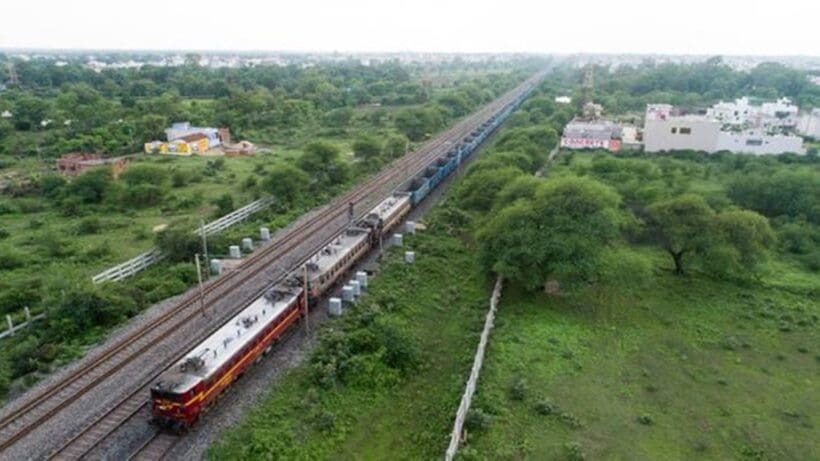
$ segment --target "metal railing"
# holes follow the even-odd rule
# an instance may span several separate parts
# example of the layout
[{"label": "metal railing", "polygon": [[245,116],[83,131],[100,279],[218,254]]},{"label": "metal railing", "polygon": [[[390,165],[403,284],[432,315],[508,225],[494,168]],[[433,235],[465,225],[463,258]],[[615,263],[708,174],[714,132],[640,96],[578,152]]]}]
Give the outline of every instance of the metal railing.
[{"label": "metal railing", "polygon": [[[158,248],[154,248],[118,265],[112,267],[92,277],[92,281],[96,284],[107,281],[119,281],[132,276],[161,260],[165,257]],[[212,235],[222,231],[246,219],[251,215],[274,204],[274,197],[264,197],[253,202],[203,226],[194,232],[199,235],[203,229],[206,235]]]}]

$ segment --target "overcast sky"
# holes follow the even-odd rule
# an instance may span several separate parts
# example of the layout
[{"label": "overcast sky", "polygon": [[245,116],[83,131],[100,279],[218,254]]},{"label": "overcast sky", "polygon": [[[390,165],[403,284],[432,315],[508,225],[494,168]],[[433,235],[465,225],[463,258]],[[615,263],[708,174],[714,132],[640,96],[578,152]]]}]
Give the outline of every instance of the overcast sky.
[{"label": "overcast sky", "polygon": [[706,54],[820,55],[820,0],[563,0],[559,1],[489,0],[266,0],[3,0],[0,10],[0,47],[59,48],[241,50],[347,51],[534,52],[574,53],[579,52]]}]

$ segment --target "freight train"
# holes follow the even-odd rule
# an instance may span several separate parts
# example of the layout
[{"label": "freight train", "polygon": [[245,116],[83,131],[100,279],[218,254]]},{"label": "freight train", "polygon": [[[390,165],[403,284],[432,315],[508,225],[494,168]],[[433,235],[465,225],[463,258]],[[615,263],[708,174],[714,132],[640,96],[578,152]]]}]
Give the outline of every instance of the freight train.
[{"label": "freight train", "polygon": [[151,388],[152,411],[153,419],[160,426],[176,432],[184,431],[194,424],[216,399],[255,362],[259,360],[306,311],[307,306],[315,303],[345,277],[346,273],[373,248],[378,246],[383,236],[391,230],[443,180],[473,153],[477,148],[527,96],[533,87],[530,83],[529,88],[491,117],[443,155],[429,164],[419,175],[411,179],[360,219],[355,221],[320,250],[308,258],[303,268],[295,270],[232,318],[161,374]]}]

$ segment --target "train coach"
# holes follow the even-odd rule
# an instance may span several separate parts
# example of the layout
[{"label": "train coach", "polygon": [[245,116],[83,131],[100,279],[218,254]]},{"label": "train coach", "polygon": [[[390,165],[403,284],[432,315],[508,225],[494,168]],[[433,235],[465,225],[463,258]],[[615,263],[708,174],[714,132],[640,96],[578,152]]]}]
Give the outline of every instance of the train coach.
[{"label": "train coach", "polygon": [[260,358],[306,310],[307,305],[315,302],[325,294],[392,229],[445,178],[478,147],[523,100],[533,88],[531,84],[529,88],[472,132],[443,156],[432,161],[420,175],[407,182],[400,190],[381,202],[361,219],[353,223],[307,260],[304,269],[295,270],[232,318],[225,324],[188,352],[172,366],[161,374],[151,389],[153,419],[163,427],[178,431],[188,429],[231,383],[243,374],[249,366]]},{"label": "train coach", "polygon": [[270,349],[272,345],[304,312],[305,300],[302,287],[294,280],[289,279],[272,288],[245,308],[228,322],[191,350],[171,367],[162,373],[151,389],[153,419],[161,426],[177,432],[190,427],[209,406],[231,383],[242,375],[251,364]]},{"label": "train coach", "polygon": [[407,214],[411,208],[410,194],[405,193],[396,193],[384,200],[361,219],[337,236],[321,250],[309,258],[306,265],[311,301],[318,299],[325,293],[359,261],[373,246],[378,244],[383,235],[395,227]]}]

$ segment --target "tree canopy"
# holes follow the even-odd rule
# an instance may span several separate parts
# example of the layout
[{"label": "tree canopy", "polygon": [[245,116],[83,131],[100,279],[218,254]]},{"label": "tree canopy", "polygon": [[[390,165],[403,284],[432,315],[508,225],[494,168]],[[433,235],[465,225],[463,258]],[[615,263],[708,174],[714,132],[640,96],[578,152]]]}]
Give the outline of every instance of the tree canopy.
[{"label": "tree canopy", "polygon": [[483,261],[486,267],[501,275],[516,280],[529,287],[541,286],[548,277],[582,278],[590,276],[594,272],[595,262],[604,247],[619,236],[621,219],[618,208],[620,200],[618,194],[603,184],[584,178],[566,177],[543,182],[537,185],[533,199],[522,198],[504,207],[481,228],[477,235]]}]

